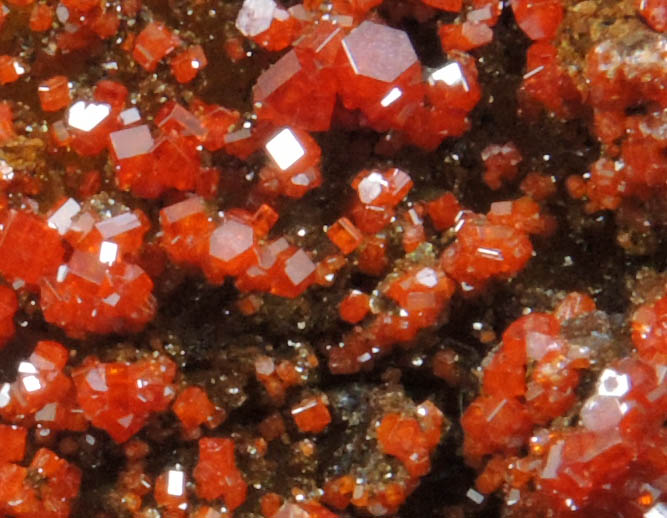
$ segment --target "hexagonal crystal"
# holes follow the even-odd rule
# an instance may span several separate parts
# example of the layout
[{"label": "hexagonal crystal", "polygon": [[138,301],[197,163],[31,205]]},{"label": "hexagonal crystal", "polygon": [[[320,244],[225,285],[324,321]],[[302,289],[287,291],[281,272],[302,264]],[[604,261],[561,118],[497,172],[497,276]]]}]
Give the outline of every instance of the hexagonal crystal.
[{"label": "hexagonal crystal", "polygon": [[392,82],[411,66],[419,60],[406,33],[381,24],[365,21],[348,35],[343,41],[343,46],[350,64],[353,69],[357,74],[386,82]]},{"label": "hexagonal crystal", "polygon": [[210,240],[210,254],[223,262],[228,262],[237,257],[247,250],[253,245],[254,237],[252,228],[248,225],[233,219],[229,219],[221,224],[212,234]]},{"label": "hexagonal crystal", "polygon": [[253,37],[267,30],[271,25],[277,5],[273,0],[245,0],[241,9],[238,14],[235,25],[240,32],[247,37]]}]

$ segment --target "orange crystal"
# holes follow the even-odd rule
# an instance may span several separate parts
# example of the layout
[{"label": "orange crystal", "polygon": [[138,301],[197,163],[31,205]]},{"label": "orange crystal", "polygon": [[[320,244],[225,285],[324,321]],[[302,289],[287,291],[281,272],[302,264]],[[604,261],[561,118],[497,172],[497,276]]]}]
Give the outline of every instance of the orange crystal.
[{"label": "orange crystal", "polygon": [[637,2],[640,13],[652,29],[659,32],[663,32],[667,31],[667,8],[662,0],[638,0]]},{"label": "orange crystal", "polygon": [[486,23],[466,21],[460,24],[446,24],[441,26],[438,32],[441,42],[443,50],[447,52],[453,50],[468,51],[485,45],[491,42],[493,38],[493,31]]},{"label": "orange crystal", "polygon": [[71,100],[68,78],[65,76],[55,76],[43,82],[38,87],[38,94],[41,106],[43,111],[48,112],[58,111],[66,107],[70,104]]},{"label": "orange crystal", "polygon": [[21,462],[25,455],[27,434],[28,430],[22,427],[0,424],[0,440],[3,446],[0,452],[0,464],[10,462]]},{"label": "orange crystal", "polygon": [[564,15],[564,11],[563,6],[560,0],[511,0],[510,4],[512,8],[517,23],[527,36],[534,40],[550,40],[554,38],[556,34]]},{"label": "orange crystal", "polygon": [[208,63],[202,47],[200,45],[196,45],[178,54],[172,58],[170,65],[173,73],[179,83],[187,83],[193,80],[202,69],[206,67]]},{"label": "orange crystal", "polygon": [[454,226],[457,216],[461,210],[461,207],[457,199],[452,193],[448,192],[436,199],[427,203],[427,212],[435,228],[440,231]]},{"label": "orange crystal", "polygon": [[516,176],[518,171],[518,165],[522,160],[522,156],[516,147],[511,141],[503,145],[489,145],[482,151],[481,156],[486,169],[483,176],[483,180],[491,189],[495,190],[499,189],[504,182],[513,180]]},{"label": "orange crystal", "polygon": [[14,320],[13,321],[14,315],[18,309],[18,302],[15,291],[5,286],[0,286],[0,348],[4,346],[13,336],[15,331]]},{"label": "orange crystal", "polygon": [[186,431],[194,429],[208,421],[215,414],[215,406],[209,399],[205,391],[199,387],[188,387],[180,393],[172,405],[172,409],[181,422]]},{"label": "orange crystal", "polygon": [[460,12],[463,6],[463,0],[421,0],[424,4],[443,10],[451,12]]},{"label": "orange crystal", "polygon": [[82,12],[86,12],[90,10],[99,5],[98,0],[63,0],[63,4],[70,9]]},{"label": "orange crystal", "polygon": [[180,44],[180,39],[170,31],[164,24],[156,22],[151,22],[140,32],[135,41],[133,56],[136,62],[149,72],[154,71],[160,61]]},{"label": "orange crystal", "polygon": [[[390,413],[385,415],[377,429],[378,441],[384,453],[397,457],[404,465],[411,477],[421,477],[430,471],[430,454],[435,445],[439,442],[439,436],[433,445],[416,419],[402,416],[395,413]],[[440,428],[436,425],[436,432],[440,434]]]},{"label": "orange crystal", "polygon": [[328,426],[331,421],[331,416],[327,406],[326,399],[322,396],[308,398],[303,400],[291,409],[291,413],[294,420],[300,431],[306,433],[320,433]]},{"label": "orange crystal", "polygon": [[193,475],[197,485],[197,492],[200,497],[210,501],[219,497],[223,499],[227,508],[232,511],[241,505],[246,500],[247,485],[235,463],[234,450],[234,441],[227,438],[201,438],[199,442],[199,460],[193,471]]},{"label": "orange crystal", "polygon": [[95,358],[88,357],[81,366],[73,371],[72,376],[77,392],[77,401],[92,424],[104,430],[118,443],[125,442],[143,427],[151,413],[167,410],[175,391],[171,385],[176,373],[176,365],[166,357],[161,356],[155,359],[140,360],[134,363],[119,362],[111,363],[103,363]]},{"label": "orange crystal", "polygon": [[17,81],[25,71],[19,60],[11,56],[3,55],[0,58],[0,85],[5,85]]},{"label": "orange crystal", "polygon": [[361,243],[363,239],[363,235],[360,232],[349,219],[342,217],[337,220],[327,231],[327,235],[332,242],[346,255],[354,251]]},{"label": "orange crystal", "polygon": [[352,290],[341,302],[339,308],[340,315],[343,320],[349,323],[355,324],[363,320],[370,310],[369,303],[371,298],[366,294],[357,290]]},{"label": "orange crystal", "polygon": [[45,221],[33,214],[21,211],[12,210],[3,217],[3,229],[0,240],[0,271],[7,279],[21,279],[30,285],[37,285],[42,277],[55,273],[61,263],[65,252],[57,231],[49,227]]}]

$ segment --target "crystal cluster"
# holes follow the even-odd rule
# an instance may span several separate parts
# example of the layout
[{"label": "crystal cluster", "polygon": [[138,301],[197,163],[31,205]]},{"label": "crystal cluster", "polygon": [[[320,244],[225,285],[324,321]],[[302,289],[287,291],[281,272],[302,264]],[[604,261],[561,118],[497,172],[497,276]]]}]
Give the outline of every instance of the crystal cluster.
[{"label": "crystal cluster", "polygon": [[[633,317],[633,342],[637,353],[596,368],[601,352],[579,344],[581,338],[568,339],[562,330],[595,315],[595,303],[580,293],[570,293],[552,313],[533,313],[520,318],[505,330],[501,344],[484,367],[482,394],[468,407],[461,421],[465,433],[464,452],[470,464],[479,465],[488,459],[477,481],[477,488],[483,493],[493,492],[501,486],[506,486],[508,502],[527,512],[532,504],[537,509],[581,510],[584,516],[608,512],[620,505],[630,517],[660,509],[659,496],[664,490],[665,435],[663,425],[667,412],[664,357],[653,347],[660,330],[662,298],[639,307]],[[594,388],[578,408],[576,392],[584,374],[592,371],[596,379]],[[553,426],[561,416],[577,416],[573,426]]]},{"label": "crystal cluster", "polygon": [[[384,355],[398,343],[408,347],[413,344],[419,331],[437,324],[443,317],[455,292],[470,296],[481,291],[491,280],[511,277],[521,270],[531,258],[533,250],[529,234],[547,235],[553,231],[554,222],[550,215],[541,212],[540,206],[529,197],[494,203],[486,216],[463,210],[458,201],[451,193],[446,193],[428,203],[427,211],[436,229],[443,231],[449,229],[456,238],[442,253],[439,258],[433,256],[415,265],[406,265],[390,273],[378,285],[382,296],[394,302],[396,310],[377,311],[367,317],[369,305],[368,295],[361,292],[349,295],[341,304],[341,318],[352,323],[359,323],[366,319],[365,325],[356,327],[345,336],[341,345],[330,350],[329,365],[332,372],[343,374],[372,368],[376,358]],[[359,228],[366,232],[378,232],[385,228],[394,217],[395,196],[405,196],[413,183],[403,171],[391,170],[383,173],[376,171],[361,172],[351,183],[357,190],[351,215]],[[405,215],[408,224],[404,226],[403,244],[405,251],[417,253],[426,240],[422,218],[416,209],[409,209]]]},{"label": "crystal cluster", "polygon": [[139,0],[7,0],[0,3],[0,352],[0,516],[11,518],[126,518],[336,518],[340,516],[463,516],[664,518],[667,514],[667,289],[663,269],[667,168],[667,8],[662,0],[568,2],[557,0],[334,0],[157,3]]}]

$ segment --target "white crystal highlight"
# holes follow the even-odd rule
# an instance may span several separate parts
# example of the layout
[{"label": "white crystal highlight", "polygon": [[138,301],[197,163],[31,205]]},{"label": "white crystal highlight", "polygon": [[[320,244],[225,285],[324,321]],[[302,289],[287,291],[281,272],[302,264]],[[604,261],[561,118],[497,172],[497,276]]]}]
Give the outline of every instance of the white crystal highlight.
[{"label": "white crystal highlight", "polygon": [[185,480],[183,471],[173,470],[169,470],[167,477],[167,494],[174,496],[182,496],[184,493]]},{"label": "white crystal highlight", "polygon": [[71,127],[83,131],[88,132],[92,130],[96,127],[108,117],[111,111],[111,107],[107,104],[99,103],[87,103],[84,101],[78,101],[69,108],[67,123]]},{"label": "white crystal highlight", "polygon": [[276,164],[282,170],[287,170],[305,155],[305,150],[294,134],[290,129],[285,128],[268,141],[265,147],[270,156]]},{"label": "white crystal highlight", "polygon": [[117,257],[118,251],[118,244],[108,241],[103,241],[100,248],[99,259],[100,263],[111,265],[115,262]]}]

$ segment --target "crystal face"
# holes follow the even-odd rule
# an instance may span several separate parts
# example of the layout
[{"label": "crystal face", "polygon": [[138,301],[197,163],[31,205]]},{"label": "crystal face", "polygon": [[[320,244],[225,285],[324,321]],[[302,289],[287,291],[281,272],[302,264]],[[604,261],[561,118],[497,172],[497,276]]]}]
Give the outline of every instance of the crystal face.
[{"label": "crystal face", "polygon": [[60,235],[64,235],[69,229],[72,224],[72,219],[81,211],[81,207],[74,199],[69,198],[61,207],[52,214],[48,221],[49,226],[56,229]]},{"label": "crystal face", "polygon": [[254,235],[251,227],[233,219],[229,219],[217,228],[210,237],[210,254],[223,261],[228,262],[250,249],[254,241]]},{"label": "crystal face", "polygon": [[285,55],[260,75],[257,80],[254,91],[256,101],[262,102],[283,85],[302,69],[296,51],[292,50]]},{"label": "crystal face", "polygon": [[265,147],[271,157],[282,170],[286,170],[295,164],[304,156],[306,152],[304,148],[291,130],[285,128],[268,141]]},{"label": "crystal face", "polygon": [[303,250],[299,250],[286,261],[285,266],[285,272],[293,285],[298,285],[304,281],[307,277],[315,271],[316,266]]},{"label": "crystal face", "polygon": [[111,133],[110,136],[111,144],[118,159],[125,159],[149,153],[153,149],[154,142],[149,129],[147,125],[142,125]]},{"label": "crystal face", "polygon": [[78,101],[69,108],[67,121],[69,126],[73,128],[88,132],[92,130],[96,127],[108,117],[111,111],[111,107],[106,104],[99,104],[93,103],[87,104],[83,101]]},{"label": "crystal face", "polygon": [[365,20],[361,25],[352,31],[343,41],[343,47],[349,63],[356,74],[389,83],[395,80],[412,65],[419,61],[407,35],[402,31]]},{"label": "crystal face", "polygon": [[464,86],[464,89],[468,89],[461,67],[457,62],[451,62],[436,70],[432,73],[429,79],[433,82],[441,81],[450,86],[456,86],[460,84]]},{"label": "crystal face", "polygon": [[250,37],[256,36],[269,29],[275,12],[277,7],[276,3],[272,0],[244,0],[242,7],[238,14],[236,21],[236,28],[244,35]]},{"label": "crystal face", "polygon": [[103,238],[109,239],[129,231],[137,228],[141,226],[141,223],[138,217],[133,213],[128,212],[123,214],[107,219],[95,224],[95,228],[99,231]]},{"label": "crystal face", "polygon": [[0,85],[0,492],[0,518],[99,518],[304,518],[441,516],[659,518],[664,514],[667,435],[667,278],[664,256],[667,168],[667,17],[663,0],[568,2],[560,0],[331,0],[164,3],[133,0],[9,0],[0,4]]}]

